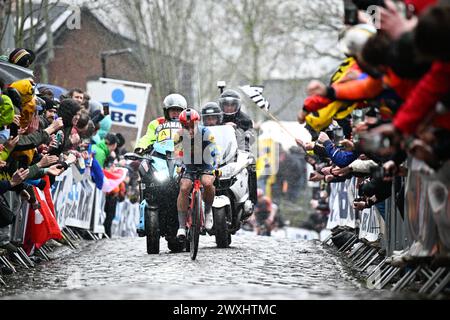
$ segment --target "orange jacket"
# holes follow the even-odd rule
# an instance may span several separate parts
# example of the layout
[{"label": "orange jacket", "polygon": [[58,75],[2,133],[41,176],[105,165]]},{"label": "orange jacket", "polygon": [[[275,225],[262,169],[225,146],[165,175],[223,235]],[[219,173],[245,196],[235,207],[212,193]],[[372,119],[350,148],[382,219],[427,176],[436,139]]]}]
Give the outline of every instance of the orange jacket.
[{"label": "orange jacket", "polygon": [[406,99],[408,95],[417,83],[417,80],[406,79],[398,77],[390,68],[383,78],[378,79],[368,76],[367,78],[360,80],[356,80],[343,83],[337,83],[332,86],[335,91],[336,100],[349,100],[354,101],[361,100],[372,99],[381,94],[384,89],[385,85],[393,89],[402,99]]}]

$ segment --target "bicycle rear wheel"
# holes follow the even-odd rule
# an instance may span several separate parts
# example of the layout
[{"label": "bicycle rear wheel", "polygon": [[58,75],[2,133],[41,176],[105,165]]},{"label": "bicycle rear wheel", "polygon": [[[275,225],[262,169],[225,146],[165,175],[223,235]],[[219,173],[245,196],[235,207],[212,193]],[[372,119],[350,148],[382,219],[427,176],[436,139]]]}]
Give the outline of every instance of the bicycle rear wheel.
[{"label": "bicycle rear wheel", "polygon": [[196,192],[195,197],[194,204],[192,212],[192,223],[190,231],[191,232],[190,237],[190,255],[192,260],[195,260],[198,252],[199,243],[199,239],[201,226],[201,202],[202,204],[201,192]]}]

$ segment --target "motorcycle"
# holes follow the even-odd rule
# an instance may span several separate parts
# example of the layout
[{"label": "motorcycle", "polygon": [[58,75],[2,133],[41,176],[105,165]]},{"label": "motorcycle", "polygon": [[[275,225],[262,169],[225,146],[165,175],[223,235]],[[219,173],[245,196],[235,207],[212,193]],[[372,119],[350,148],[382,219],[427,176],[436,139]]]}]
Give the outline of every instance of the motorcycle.
[{"label": "motorcycle", "polygon": [[242,222],[246,221],[253,213],[255,203],[250,199],[249,180],[249,168],[254,165],[255,161],[251,153],[247,151],[239,150],[234,128],[230,126],[218,126],[214,127],[208,127],[212,132],[215,137],[221,158],[219,161],[219,174],[215,182],[216,190],[216,194],[213,206],[213,227],[209,234],[215,235],[217,248],[228,248],[232,241],[231,236],[235,234],[241,228]]},{"label": "motorcycle", "polygon": [[179,226],[177,208],[177,200],[179,192],[179,174],[177,169],[179,165],[178,161],[174,155],[175,151],[174,141],[171,138],[173,133],[180,128],[179,123],[164,123],[163,128],[159,133],[157,141],[153,145],[152,150],[146,151],[143,156],[132,153],[125,154],[125,159],[135,161],[140,161],[139,172],[141,179],[139,186],[140,196],[141,201],[140,206],[140,219],[137,229],[138,236],[142,237],[146,237],[147,249],[147,254],[159,254],[160,250],[160,238],[163,237],[167,240],[169,250],[173,252],[182,252],[186,244],[179,242],[176,238],[176,234]]}]

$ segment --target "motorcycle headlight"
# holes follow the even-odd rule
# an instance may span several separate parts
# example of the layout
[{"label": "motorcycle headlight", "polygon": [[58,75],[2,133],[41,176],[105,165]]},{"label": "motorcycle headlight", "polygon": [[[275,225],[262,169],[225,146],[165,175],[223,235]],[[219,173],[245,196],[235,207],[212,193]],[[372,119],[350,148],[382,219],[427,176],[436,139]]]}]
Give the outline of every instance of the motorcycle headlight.
[{"label": "motorcycle headlight", "polygon": [[163,182],[168,179],[167,175],[165,174],[167,173],[161,172],[154,172],[154,176],[159,182]]}]

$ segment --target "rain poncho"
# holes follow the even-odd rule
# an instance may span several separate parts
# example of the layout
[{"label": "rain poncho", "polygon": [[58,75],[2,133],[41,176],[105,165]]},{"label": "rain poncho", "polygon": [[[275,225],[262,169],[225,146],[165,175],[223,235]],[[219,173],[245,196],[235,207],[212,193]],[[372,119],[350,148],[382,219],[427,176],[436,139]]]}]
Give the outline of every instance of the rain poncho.
[{"label": "rain poncho", "polygon": [[91,139],[96,143],[96,144],[106,137],[106,135],[110,132],[112,125],[112,120],[110,116],[106,116],[99,124],[100,124],[100,128],[96,135]]},{"label": "rain poncho", "polygon": [[13,104],[11,100],[8,96],[4,95],[2,95],[2,103],[0,106],[0,125],[1,127],[6,126],[12,123],[15,114],[14,112],[14,108]]}]

